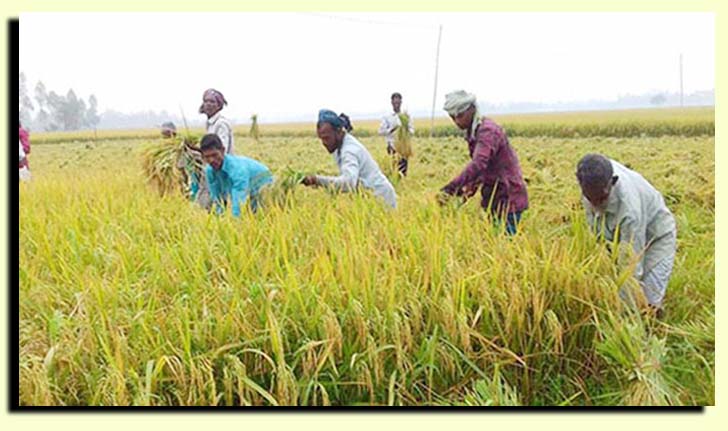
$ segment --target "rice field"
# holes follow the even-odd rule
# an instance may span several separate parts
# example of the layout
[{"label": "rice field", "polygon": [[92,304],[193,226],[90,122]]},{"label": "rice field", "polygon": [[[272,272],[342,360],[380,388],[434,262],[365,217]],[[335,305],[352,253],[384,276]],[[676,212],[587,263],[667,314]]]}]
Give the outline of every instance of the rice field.
[{"label": "rice field", "polygon": [[[491,116],[495,121],[507,128],[511,137],[606,137],[668,136],[672,135],[691,136],[715,135],[714,108],[704,107],[684,108],[639,109],[615,111],[599,111],[521,114],[501,114]],[[50,132],[34,134],[34,143],[45,143],[82,142],[108,140],[155,139],[159,136],[159,128],[146,128],[148,129],[59,132]],[[316,123],[260,124],[256,114],[256,132],[263,136],[274,137],[309,137]],[[433,124],[430,118],[414,118],[415,134],[420,137],[429,137],[432,124],[435,137],[460,136],[460,133],[448,117],[436,117]],[[379,120],[369,120],[359,121],[354,119],[356,137],[372,137],[377,135]],[[248,124],[234,125],[235,133],[242,136],[252,136],[252,116]],[[192,128],[188,131],[198,135],[204,132],[201,128]],[[184,127],[178,123],[180,133],[184,131]]]},{"label": "rice field", "polygon": [[[515,237],[506,237],[488,221],[476,200],[439,208],[434,195],[468,162],[467,144],[458,136],[414,137],[409,177],[394,182],[399,198],[397,211],[390,211],[366,194],[338,195],[297,186],[283,202],[238,219],[209,215],[175,194],[161,197],[147,182],[142,169],[143,148],[153,137],[139,133],[84,140],[33,135],[32,182],[20,185],[19,403],[24,406],[128,405],[339,406],[512,406],[715,405],[715,144],[712,111],[696,116],[689,109],[682,114],[613,117],[594,114],[582,122],[567,116],[544,119],[510,117],[506,130],[547,125],[537,134],[516,133],[512,138],[528,184],[530,206]],[[678,250],[661,320],[644,316],[621,303],[616,290],[625,283],[637,290],[630,276],[634,260],[624,266],[588,231],[580,204],[574,165],[584,153],[603,152],[641,173],[662,192],[678,224]],[[288,172],[336,174],[336,165],[317,139],[312,125],[282,126],[277,134],[261,123],[258,142],[247,136],[249,126],[237,128],[235,151],[265,162],[280,179]],[[367,133],[370,125],[354,123],[355,132],[389,176],[395,173],[383,139]],[[641,132],[574,137],[554,130],[588,124],[596,130],[617,130],[624,121]],[[675,123],[686,128],[660,129],[654,125]]]}]

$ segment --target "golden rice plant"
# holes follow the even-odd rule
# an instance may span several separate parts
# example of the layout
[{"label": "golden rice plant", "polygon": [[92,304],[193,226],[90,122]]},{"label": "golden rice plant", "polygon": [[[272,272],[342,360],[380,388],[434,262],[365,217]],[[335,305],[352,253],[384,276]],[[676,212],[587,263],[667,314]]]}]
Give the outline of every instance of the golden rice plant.
[{"label": "golden rice plant", "polygon": [[621,387],[623,404],[632,406],[649,405],[657,405],[661,406],[674,405],[677,400],[671,387],[666,379],[664,365],[667,352],[665,339],[652,334],[644,317],[634,313],[617,319],[614,315],[605,315],[600,330],[600,335],[604,339],[597,344],[597,351],[607,359],[608,363],[614,364],[613,372],[617,374]]},{"label": "golden rice plant", "polygon": [[411,135],[409,130],[410,118],[406,111],[398,114],[400,121],[400,126],[396,132],[395,147],[396,153],[405,158],[410,158],[413,154],[411,141],[412,141]]},{"label": "golden rice plant", "polygon": [[300,186],[306,174],[301,171],[294,170],[290,167],[286,167],[280,175],[280,180],[279,180],[281,188],[286,192],[292,191],[295,187]]},{"label": "golden rice plant", "polygon": [[265,202],[280,206],[285,206],[291,203],[292,194],[295,189],[301,187],[301,183],[306,174],[300,171],[295,170],[288,166],[287,167],[275,175],[275,182],[270,186],[266,187],[265,195]]},{"label": "golden rice plant", "polygon": [[[634,109],[630,110],[565,113],[512,114],[486,114],[507,130],[509,137],[553,137],[578,138],[607,136],[620,138],[650,136],[713,136],[715,132],[715,109],[711,107],[689,107],[684,108]],[[159,129],[137,129],[135,130],[100,130],[96,133],[91,130],[64,132],[51,132],[31,131],[33,144],[75,142],[140,139],[153,139],[159,135]],[[305,137],[310,135],[312,123],[302,123],[278,124],[267,126],[264,132],[259,131],[259,136],[292,137]],[[434,136],[460,136],[461,132],[454,125],[449,117],[436,117]],[[357,137],[362,138],[376,136],[379,120],[362,120],[357,123]],[[255,137],[250,129],[240,125],[234,129],[235,135]],[[430,128],[423,128],[416,132],[416,136],[429,136]],[[201,128],[192,128],[193,133],[204,133]]]},{"label": "golden rice plant", "polygon": [[[89,150],[71,141],[43,148],[34,159],[37,181],[19,186],[19,404],[24,405],[272,406],[427,405],[710,405],[715,403],[715,142],[712,137],[566,138],[512,138],[528,182],[530,205],[515,237],[505,237],[472,200],[457,208],[436,206],[431,197],[467,164],[469,157],[462,136],[418,140],[419,164],[397,188],[398,208],[394,213],[366,194],[330,194],[297,185],[304,171],[336,174],[330,156],[312,136],[264,140],[249,148],[249,156],[265,162],[278,176],[278,191],[288,191],[286,205],[274,205],[238,218],[213,216],[181,199],[160,199],[157,191],[143,186],[148,176],[133,152],[140,140],[101,142]],[[678,225],[678,252],[661,321],[641,321],[622,304],[617,293],[626,272],[586,226],[573,173],[580,154],[600,151],[632,166],[666,194]],[[377,137],[361,139],[377,160],[387,156]]]}]

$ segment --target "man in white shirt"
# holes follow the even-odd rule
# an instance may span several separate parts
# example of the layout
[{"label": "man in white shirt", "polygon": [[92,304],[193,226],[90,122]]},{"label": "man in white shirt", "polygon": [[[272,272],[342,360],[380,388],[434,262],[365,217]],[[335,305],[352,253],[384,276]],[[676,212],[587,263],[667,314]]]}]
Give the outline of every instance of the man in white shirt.
[{"label": "man in white shirt", "polygon": [[629,169],[617,162],[597,154],[588,154],[579,161],[577,168],[577,176],[582,192],[582,200],[589,226],[608,241],[616,240],[623,244],[631,243],[634,253],[641,256],[634,273],[635,278],[639,281],[648,303],[660,314],[668,282],[672,271],[676,248],[676,223],[661,194],[638,173]]},{"label": "man in white shirt", "polygon": [[227,102],[221,92],[214,89],[207,89],[203,95],[203,102],[199,109],[199,113],[207,115],[206,130],[206,134],[214,134],[218,136],[222,142],[225,149],[225,154],[232,154],[234,141],[233,134],[233,130],[230,121],[221,115],[221,111]]},{"label": "man in white shirt", "polygon": [[[408,131],[410,135],[414,135],[414,128],[412,118],[405,113],[401,114],[402,97],[400,93],[396,92],[391,95],[391,101],[393,112],[383,117],[378,132],[379,135],[384,136],[387,144],[387,152],[393,155],[397,152],[395,146],[396,135],[397,131],[402,124],[400,119],[400,115],[407,115],[408,119]],[[408,167],[408,162],[409,154],[399,154],[398,166],[398,170],[402,176],[406,176]]]},{"label": "man in white shirt", "polygon": [[394,188],[367,150],[359,141],[347,132],[351,127],[347,117],[343,115],[337,116],[332,110],[320,110],[317,126],[317,133],[325,148],[332,154],[340,172],[339,176],[308,175],[303,180],[303,184],[307,186],[327,186],[342,192],[356,191],[359,186],[372,190],[374,195],[382,199],[392,208],[396,208],[397,197]]}]

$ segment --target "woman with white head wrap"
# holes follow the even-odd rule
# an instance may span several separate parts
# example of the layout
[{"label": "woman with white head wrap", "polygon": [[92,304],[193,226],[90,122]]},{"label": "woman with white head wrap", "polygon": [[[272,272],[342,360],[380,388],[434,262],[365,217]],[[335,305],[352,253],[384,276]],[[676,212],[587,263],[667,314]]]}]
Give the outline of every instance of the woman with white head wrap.
[{"label": "woman with white head wrap", "polygon": [[478,188],[481,188],[481,206],[492,213],[498,221],[506,218],[506,230],[508,234],[514,234],[522,212],[528,208],[528,196],[517,156],[503,129],[489,118],[481,117],[478,111],[475,95],[462,90],[447,93],[444,109],[460,129],[465,131],[465,139],[468,143],[471,161],[460,174],[441,190],[440,201],[445,202],[447,196],[461,196],[466,199],[474,195]]}]

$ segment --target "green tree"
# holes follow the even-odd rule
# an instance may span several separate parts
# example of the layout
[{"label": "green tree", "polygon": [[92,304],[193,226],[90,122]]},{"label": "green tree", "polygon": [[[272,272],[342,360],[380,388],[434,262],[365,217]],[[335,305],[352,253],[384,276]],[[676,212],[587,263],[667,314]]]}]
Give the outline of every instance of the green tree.
[{"label": "green tree", "polygon": [[47,103],[49,112],[49,121],[46,130],[54,131],[59,130],[63,130],[64,121],[65,121],[64,115],[65,109],[65,98],[57,94],[53,91],[49,91],[47,99]]},{"label": "green tree", "polygon": [[63,130],[76,130],[81,128],[81,124],[83,120],[85,108],[85,103],[76,96],[75,92],[71,89],[69,89],[66,95],[65,101],[62,105],[62,111],[61,115],[63,127]]},{"label": "green tree", "polygon": [[48,130],[76,130],[80,129],[86,125],[86,104],[83,100],[78,98],[73,90],[69,89],[65,97],[59,95],[52,91],[48,94],[48,104],[51,120],[51,124]]},{"label": "green tree", "polygon": [[35,124],[38,129],[46,131],[50,130],[52,120],[49,108],[48,95],[44,84],[40,80],[36,85],[34,91],[34,96],[38,109],[35,119]]},{"label": "green tree", "polygon": [[89,97],[88,106],[85,115],[85,126],[95,129],[98,124],[100,120],[100,117],[97,112],[98,103],[96,98],[93,94]]}]

